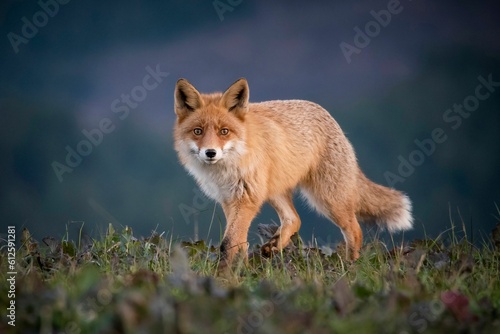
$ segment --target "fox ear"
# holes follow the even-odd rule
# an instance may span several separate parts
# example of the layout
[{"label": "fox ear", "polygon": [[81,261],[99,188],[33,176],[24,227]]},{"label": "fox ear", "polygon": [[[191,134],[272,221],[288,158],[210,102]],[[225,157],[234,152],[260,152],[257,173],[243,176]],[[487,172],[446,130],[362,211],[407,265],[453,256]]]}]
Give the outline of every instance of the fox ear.
[{"label": "fox ear", "polygon": [[180,117],[185,116],[189,113],[197,109],[202,106],[202,101],[200,93],[185,79],[182,78],[177,81],[175,89],[174,98],[174,105],[175,113]]},{"label": "fox ear", "polygon": [[224,92],[221,100],[223,104],[230,112],[234,112],[238,116],[243,116],[248,109],[249,97],[249,89],[248,84],[245,78],[241,78],[234,83]]}]

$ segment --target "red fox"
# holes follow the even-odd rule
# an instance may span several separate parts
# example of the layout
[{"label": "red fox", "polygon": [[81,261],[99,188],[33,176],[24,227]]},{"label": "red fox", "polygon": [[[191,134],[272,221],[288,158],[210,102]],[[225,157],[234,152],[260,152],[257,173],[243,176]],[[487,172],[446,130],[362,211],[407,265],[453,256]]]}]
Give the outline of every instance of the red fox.
[{"label": "red fox", "polygon": [[391,231],[404,230],[412,228],[411,202],[408,197],[399,191],[376,184],[369,180],[360,169],[352,146],[337,123],[327,111],[315,103],[301,100],[280,100],[249,104],[249,85],[243,77],[222,93],[201,94],[185,79],[178,79],[174,95],[175,103],[174,107],[177,118],[174,130],[175,147],[181,163],[195,179],[205,194],[221,204],[227,221],[224,235],[220,246],[221,266],[230,265],[238,251],[245,255],[248,249],[247,236],[250,225],[264,203],[268,202],[277,212],[281,225],[273,237],[261,247],[263,256],[269,256],[287,245],[292,235],[298,232],[301,222],[292,201],[293,192],[297,188],[312,207],[335,223],[341,230],[347,246],[346,260],[357,260],[362,243],[362,233],[358,220],[372,220]]}]

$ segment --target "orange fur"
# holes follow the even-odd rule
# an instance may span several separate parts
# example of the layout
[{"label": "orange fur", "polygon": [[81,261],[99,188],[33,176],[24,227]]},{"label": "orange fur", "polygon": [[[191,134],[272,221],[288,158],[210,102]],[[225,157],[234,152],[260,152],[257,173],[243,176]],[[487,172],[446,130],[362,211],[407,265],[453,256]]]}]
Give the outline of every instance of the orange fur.
[{"label": "orange fur", "polygon": [[269,202],[279,214],[281,226],[271,240],[262,247],[262,254],[267,255],[286,246],[293,234],[298,232],[301,223],[292,201],[292,192],[298,187],[311,206],[337,224],[341,230],[347,245],[347,257],[352,260],[357,259],[362,245],[362,233],[357,219],[371,219],[393,231],[408,229],[412,227],[411,204],[408,198],[400,192],[374,183],[367,179],[358,166],[353,148],[336,122],[326,110],[312,102],[296,100],[249,103],[249,88],[245,79],[238,80],[223,93],[201,94],[185,79],[179,79],[175,91],[175,109],[177,119],[174,131],[175,147],[181,162],[206,194],[221,204],[227,221],[227,225],[221,245],[222,264],[229,264],[240,250],[246,255],[247,247],[247,235],[251,222],[265,202]]}]

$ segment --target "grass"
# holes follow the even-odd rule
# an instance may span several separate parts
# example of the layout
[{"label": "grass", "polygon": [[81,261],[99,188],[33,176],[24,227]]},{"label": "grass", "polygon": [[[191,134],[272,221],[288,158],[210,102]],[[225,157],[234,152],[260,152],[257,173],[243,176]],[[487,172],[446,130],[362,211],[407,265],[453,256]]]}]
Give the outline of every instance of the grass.
[{"label": "grass", "polygon": [[[286,250],[270,259],[252,256],[247,264],[240,263],[231,274],[221,277],[216,275],[217,249],[203,241],[178,243],[154,232],[150,237],[137,239],[129,227],[117,232],[112,225],[98,241],[83,236],[76,243],[46,237],[39,243],[25,230],[16,254],[16,327],[9,326],[4,315],[0,327],[0,332],[39,333],[330,333],[397,333],[498,332],[500,325],[500,224],[495,230],[491,239],[478,248],[468,242],[464,231],[461,237],[453,229],[434,240],[416,240],[406,245],[388,247],[378,240],[366,243],[357,262],[349,263],[342,261],[341,248],[335,250],[304,246],[298,239]],[[3,250],[0,254],[1,281],[7,280],[7,253]],[[4,311],[10,301],[5,292],[0,297],[0,306]]]}]

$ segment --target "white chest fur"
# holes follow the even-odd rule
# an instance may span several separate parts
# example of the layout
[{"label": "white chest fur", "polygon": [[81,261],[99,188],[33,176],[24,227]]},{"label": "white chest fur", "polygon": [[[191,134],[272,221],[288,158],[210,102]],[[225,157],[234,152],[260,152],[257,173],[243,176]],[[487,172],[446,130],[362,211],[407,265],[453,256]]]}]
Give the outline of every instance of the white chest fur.
[{"label": "white chest fur", "polygon": [[219,202],[240,198],[243,196],[245,189],[245,182],[237,166],[233,164],[225,164],[223,160],[215,164],[207,164],[193,158],[194,161],[185,165],[186,169],[193,175],[204,193],[208,196]]}]

